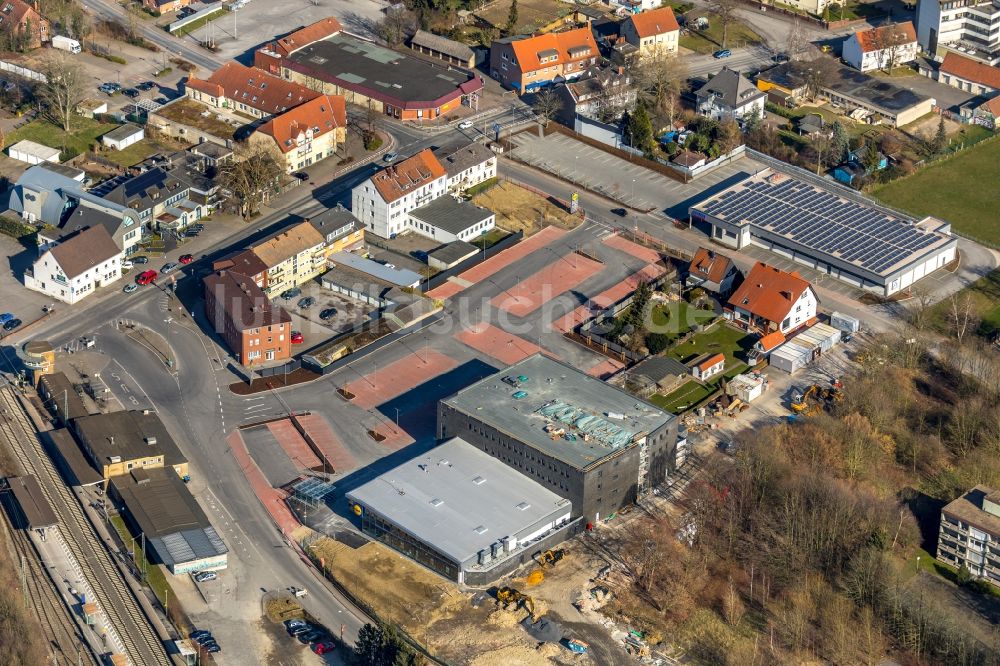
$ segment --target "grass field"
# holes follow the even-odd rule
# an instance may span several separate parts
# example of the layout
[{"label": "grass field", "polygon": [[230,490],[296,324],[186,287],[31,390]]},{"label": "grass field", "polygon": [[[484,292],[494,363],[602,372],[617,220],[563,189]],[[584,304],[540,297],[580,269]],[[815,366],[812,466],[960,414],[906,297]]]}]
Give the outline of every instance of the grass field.
[{"label": "grass field", "polygon": [[[679,37],[679,46],[701,54],[710,54],[722,48],[722,25],[713,14],[706,14],[709,21],[709,28],[705,30],[696,32],[692,31]],[[745,46],[751,43],[759,43],[763,41],[762,37],[745,24],[738,21],[728,27],[726,48],[735,48]]]},{"label": "grass field", "polygon": [[672,337],[678,337],[690,330],[697,324],[702,324],[714,318],[716,314],[710,310],[704,310],[692,307],[683,300],[654,306],[651,310],[651,320],[652,326],[650,332],[666,333]]},{"label": "grass field", "polygon": [[667,395],[655,394],[649,399],[652,403],[665,410],[674,413],[684,411],[705,398],[713,392],[716,388],[704,385],[693,379],[687,382],[675,391]]},{"label": "grass field", "polygon": [[[516,32],[524,34],[530,34],[571,11],[571,6],[559,0],[518,0],[518,19]],[[508,19],[510,8],[510,2],[501,0],[484,9],[474,12],[476,16],[485,20],[501,30],[505,27]]]},{"label": "grass field", "polygon": [[[976,334],[991,339],[995,334],[1000,333],[1000,269],[996,269],[960,292],[959,299],[963,298],[966,293],[973,299],[974,309],[982,320]],[[932,310],[932,321],[939,330],[944,331],[948,330],[947,321],[947,311],[950,305],[950,298],[935,305]]]},{"label": "grass field", "polygon": [[101,135],[113,130],[116,126],[112,124],[102,124],[95,120],[74,115],[71,124],[71,131],[68,133],[44,119],[37,119],[6,135],[4,148],[21,140],[29,140],[64,151],[61,157],[65,160],[87,151]]},{"label": "grass field", "polygon": [[126,167],[132,166],[148,158],[157,152],[161,150],[161,147],[147,140],[143,140],[119,151],[113,150],[107,150],[101,153],[101,157],[120,165]]},{"label": "grass field", "polygon": [[727,359],[727,368],[737,364],[743,363],[736,355],[750,349],[755,337],[725,324],[721,323],[704,333],[693,336],[690,340],[669,350],[667,354],[681,362],[685,363],[702,354],[721,352],[725,354]]},{"label": "grass field", "polygon": [[990,245],[1000,246],[1000,215],[996,210],[996,203],[1000,198],[1000,178],[996,178],[997,166],[1000,161],[1000,140],[983,141],[951,158],[931,165],[908,177],[896,180],[874,191],[875,196],[886,203],[919,216],[933,215],[952,223],[956,230]]},{"label": "grass field", "polygon": [[575,228],[582,221],[580,217],[571,215],[568,211],[536,193],[509,182],[502,182],[494,187],[472,198],[472,203],[496,212],[496,226],[512,232],[523,230],[526,237],[540,230],[539,220],[544,220],[544,226],[555,225],[566,229]]}]

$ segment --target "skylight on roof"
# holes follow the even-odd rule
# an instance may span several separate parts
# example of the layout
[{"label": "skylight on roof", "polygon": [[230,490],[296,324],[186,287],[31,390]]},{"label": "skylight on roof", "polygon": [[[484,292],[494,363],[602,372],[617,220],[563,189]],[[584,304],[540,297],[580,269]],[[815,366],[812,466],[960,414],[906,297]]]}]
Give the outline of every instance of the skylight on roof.
[{"label": "skylight on roof", "polygon": [[475,528],[474,529],[475,532],[480,535],[484,534],[488,531],[486,527],[482,525],[480,525]]}]

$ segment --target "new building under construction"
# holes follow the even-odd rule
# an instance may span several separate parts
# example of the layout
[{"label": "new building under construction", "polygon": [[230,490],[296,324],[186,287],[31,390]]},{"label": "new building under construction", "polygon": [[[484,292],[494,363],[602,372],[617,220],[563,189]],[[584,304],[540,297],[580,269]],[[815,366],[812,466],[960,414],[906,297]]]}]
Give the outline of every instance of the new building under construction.
[{"label": "new building under construction", "polygon": [[493,376],[487,377],[439,403],[437,433],[438,438],[460,437],[572,502],[573,517],[583,516],[591,523],[606,518],[665,480],[674,467],[677,438],[677,418],[655,406],[547,356],[535,354]]}]

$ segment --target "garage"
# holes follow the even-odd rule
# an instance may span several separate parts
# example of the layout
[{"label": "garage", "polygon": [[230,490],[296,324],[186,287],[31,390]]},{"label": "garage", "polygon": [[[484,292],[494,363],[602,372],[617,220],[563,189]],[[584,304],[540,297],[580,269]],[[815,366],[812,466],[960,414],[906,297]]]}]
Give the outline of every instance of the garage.
[{"label": "garage", "polygon": [[11,145],[8,149],[8,155],[13,159],[21,161],[31,165],[36,165],[44,162],[59,163],[60,150],[46,146],[30,140],[23,140]]}]

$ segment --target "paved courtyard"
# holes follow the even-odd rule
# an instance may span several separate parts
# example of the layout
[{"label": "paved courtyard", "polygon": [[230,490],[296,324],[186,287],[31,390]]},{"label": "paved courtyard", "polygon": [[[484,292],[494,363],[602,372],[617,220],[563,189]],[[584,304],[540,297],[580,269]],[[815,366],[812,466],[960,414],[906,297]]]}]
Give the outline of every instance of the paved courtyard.
[{"label": "paved courtyard", "polygon": [[764,167],[747,157],[719,168],[688,184],[681,183],[626,159],[620,158],[564,135],[555,133],[540,139],[535,132],[523,132],[511,138],[516,147],[512,152],[515,158],[638,210],[663,212],[674,218],[686,218],[688,206],[701,200]]}]

